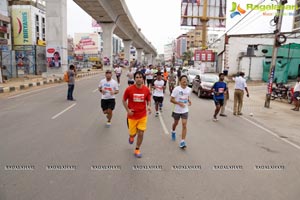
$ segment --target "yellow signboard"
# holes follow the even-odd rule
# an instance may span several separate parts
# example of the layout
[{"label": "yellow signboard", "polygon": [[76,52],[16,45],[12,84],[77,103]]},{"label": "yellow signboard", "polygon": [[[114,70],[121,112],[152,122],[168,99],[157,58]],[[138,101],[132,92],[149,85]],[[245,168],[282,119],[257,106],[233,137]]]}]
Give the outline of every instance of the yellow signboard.
[{"label": "yellow signboard", "polygon": [[37,43],[38,46],[46,46],[46,42],[42,40],[38,40]]},{"label": "yellow signboard", "polygon": [[13,33],[13,37],[14,45],[33,45],[32,35],[31,18],[30,9],[24,8],[14,8],[13,6],[12,11],[12,17]]}]

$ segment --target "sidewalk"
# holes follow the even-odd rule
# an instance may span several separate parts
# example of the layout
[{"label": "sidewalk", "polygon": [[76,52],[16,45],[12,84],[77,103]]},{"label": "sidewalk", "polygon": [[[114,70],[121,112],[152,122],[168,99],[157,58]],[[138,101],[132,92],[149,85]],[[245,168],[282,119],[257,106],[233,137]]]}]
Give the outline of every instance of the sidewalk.
[{"label": "sidewalk", "polygon": [[[13,78],[11,79],[5,83],[0,83],[0,94],[3,93],[7,93],[15,91],[27,89],[27,88],[39,86],[47,84],[64,82],[62,77],[55,76],[51,77],[44,78],[40,75],[30,75],[25,77],[19,78]],[[90,70],[92,71],[82,72],[78,72],[77,77],[77,78],[81,78],[87,76],[95,75],[100,73],[103,71],[101,70]]]},{"label": "sidewalk", "polygon": [[[270,130],[280,137],[285,139],[298,145],[300,145],[300,124],[299,120],[300,116],[300,112],[295,111],[291,110],[295,106],[292,104],[288,104],[286,100],[274,100],[270,102],[270,108],[266,108],[264,107],[267,88],[267,83],[259,82],[251,82],[247,83],[250,96],[248,99],[245,94],[244,98],[244,102],[242,112],[243,113],[242,117],[250,120]],[[227,103],[226,110],[226,114],[230,117],[237,117],[233,115],[234,83],[229,83],[230,100]],[[253,113],[253,116],[249,115]]]}]

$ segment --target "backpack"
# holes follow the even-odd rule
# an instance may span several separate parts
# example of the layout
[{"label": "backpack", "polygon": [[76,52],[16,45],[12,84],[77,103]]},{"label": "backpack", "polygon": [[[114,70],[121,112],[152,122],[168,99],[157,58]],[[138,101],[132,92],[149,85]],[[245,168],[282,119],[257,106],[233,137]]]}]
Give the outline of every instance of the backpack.
[{"label": "backpack", "polygon": [[67,70],[64,74],[63,78],[65,82],[69,82],[69,77],[68,72]]}]

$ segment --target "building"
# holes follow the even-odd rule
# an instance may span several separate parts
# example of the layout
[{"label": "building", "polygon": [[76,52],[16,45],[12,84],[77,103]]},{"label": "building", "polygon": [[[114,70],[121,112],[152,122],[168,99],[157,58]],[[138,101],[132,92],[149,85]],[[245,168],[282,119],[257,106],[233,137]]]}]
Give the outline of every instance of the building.
[{"label": "building", "polygon": [[20,1],[14,0],[9,0],[9,9],[11,14],[12,32],[12,49],[15,56],[15,64],[16,68],[13,67],[12,75],[16,77],[31,74],[41,74],[42,72],[46,72],[46,35],[46,14],[45,10],[46,0],[24,0]]},{"label": "building", "polygon": [[183,53],[187,51],[187,34],[184,34],[180,35],[180,36],[176,38],[176,50],[175,55],[176,59],[180,59],[182,57]]},{"label": "building", "polygon": [[[9,61],[10,61],[11,37],[11,26],[8,9],[8,5],[6,0],[2,0],[1,2],[0,0],[0,62],[1,66],[0,66],[2,70],[0,72],[0,83],[4,82],[2,81],[2,75],[4,79],[6,79],[10,77],[10,72],[9,74],[10,68]],[[3,69],[3,66],[5,66],[5,69]]]},{"label": "building", "polygon": [[173,54],[173,43],[168,43],[170,44],[165,44],[164,47],[164,60],[165,64],[169,64],[168,65],[172,64]]},{"label": "building", "polygon": [[193,29],[188,32],[187,33],[187,50],[193,51],[193,50],[201,47],[202,43],[202,31],[199,27],[195,27],[195,29]]}]

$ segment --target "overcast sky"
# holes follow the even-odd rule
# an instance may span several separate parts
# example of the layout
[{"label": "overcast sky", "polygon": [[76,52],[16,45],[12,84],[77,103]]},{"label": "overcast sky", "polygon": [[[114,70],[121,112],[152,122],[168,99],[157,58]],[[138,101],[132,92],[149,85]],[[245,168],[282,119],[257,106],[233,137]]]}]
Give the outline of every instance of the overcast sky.
[{"label": "overcast sky", "polygon": [[[146,37],[157,49],[159,53],[163,53],[163,46],[171,41],[182,33],[187,31],[181,29],[180,24],[180,12],[181,0],[125,0],[132,16],[138,26]],[[68,6],[68,34],[74,37],[74,33],[79,32],[91,32],[94,30],[91,26],[91,17],[87,14],[71,0],[67,0]]]}]

